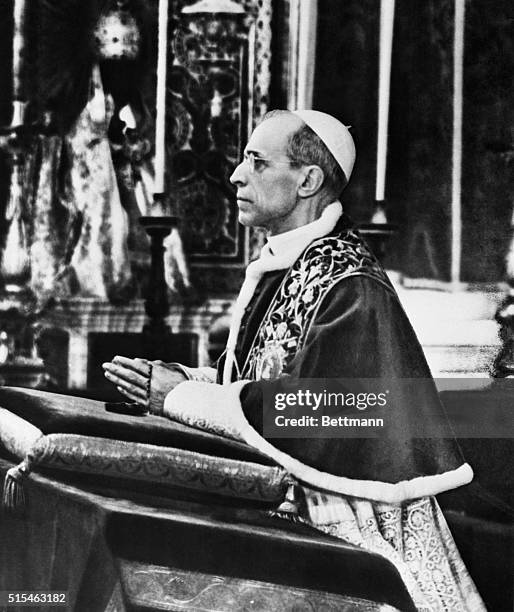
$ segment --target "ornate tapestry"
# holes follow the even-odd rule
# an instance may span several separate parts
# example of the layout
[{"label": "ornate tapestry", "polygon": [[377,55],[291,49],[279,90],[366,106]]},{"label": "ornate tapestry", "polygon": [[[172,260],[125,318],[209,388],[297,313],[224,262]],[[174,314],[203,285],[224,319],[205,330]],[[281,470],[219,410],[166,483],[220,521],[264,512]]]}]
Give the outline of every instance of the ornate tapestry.
[{"label": "ornate tapestry", "polygon": [[267,109],[270,78],[271,40],[271,0],[247,0],[232,4],[241,8],[240,13],[210,15],[181,12],[184,7],[190,7],[194,2],[178,2],[173,5],[173,34],[169,52],[168,93],[167,102],[168,138],[167,145],[170,197],[181,218],[181,232],[188,257],[193,269],[193,283],[200,289],[209,293],[237,292],[252,248],[258,248],[259,240],[238,224],[234,189],[228,179],[241,158],[243,149],[254,125]]}]

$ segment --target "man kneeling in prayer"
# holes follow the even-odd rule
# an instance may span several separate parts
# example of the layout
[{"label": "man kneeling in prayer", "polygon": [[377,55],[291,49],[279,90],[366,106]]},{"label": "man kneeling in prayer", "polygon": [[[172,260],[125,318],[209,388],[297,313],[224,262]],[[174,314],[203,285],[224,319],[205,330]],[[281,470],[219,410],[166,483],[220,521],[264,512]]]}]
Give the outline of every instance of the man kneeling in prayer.
[{"label": "man kneeling in prayer", "polygon": [[[485,608],[461,559],[434,495],[469,483],[474,475],[448,430],[433,438],[416,437],[415,424],[418,416],[435,415],[444,423],[444,414],[419,342],[382,267],[343,213],[339,197],[350,177],[355,159],[354,142],[346,126],[328,114],[310,111],[271,111],[253,133],[230,180],[237,189],[238,220],[245,226],[264,227],[269,235],[259,259],[250,263],[234,309],[226,350],[216,368],[189,368],[181,365],[118,357],[104,365],[105,375],[127,398],[147,406],[151,412],[244,441],[268,455],[300,481],[306,497],[301,517],[317,529],[387,557],[397,568],[419,610],[479,611]],[[291,380],[314,379],[422,379],[431,383],[404,389],[389,416],[403,429],[401,443],[381,436],[373,438],[268,438],[263,435],[263,397],[284,378]]]}]

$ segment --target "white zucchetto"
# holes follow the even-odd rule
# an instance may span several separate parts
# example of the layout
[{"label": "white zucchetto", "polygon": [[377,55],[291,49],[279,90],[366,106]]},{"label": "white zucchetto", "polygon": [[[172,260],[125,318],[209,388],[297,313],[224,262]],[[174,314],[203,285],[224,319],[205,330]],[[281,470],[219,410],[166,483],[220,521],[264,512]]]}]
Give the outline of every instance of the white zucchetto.
[{"label": "white zucchetto", "polygon": [[314,110],[293,110],[291,112],[302,119],[306,125],[312,129],[323,142],[335,159],[343,171],[348,181],[353,169],[356,156],[356,151],[353,139],[347,127],[334,117],[326,113]]}]

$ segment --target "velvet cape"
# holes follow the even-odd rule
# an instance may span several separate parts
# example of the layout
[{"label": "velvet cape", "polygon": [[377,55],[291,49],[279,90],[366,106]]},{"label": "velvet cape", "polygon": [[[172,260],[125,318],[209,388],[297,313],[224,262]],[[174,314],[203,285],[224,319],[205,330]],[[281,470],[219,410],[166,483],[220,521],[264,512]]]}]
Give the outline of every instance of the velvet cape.
[{"label": "velvet cape", "polygon": [[[380,489],[379,483],[396,484],[415,480],[408,489],[410,497],[434,494],[465,484],[473,478],[471,468],[465,463],[448,423],[422,349],[394,290],[364,272],[340,280],[326,294],[320,304],[302,347],[289,361],[282,374],[294,378],[395,379],[398,399],[388,409],[387,415],[400,435],[389,438],[273,438],[268,440],[277,450],[322,473],[362,482],[363,489],[352,486],[352,490],[374,499],[373,488]],[[236,356],[240,371],[244,366],[265,313],[270,309],[287,271],[278,271],[264,274],[248,306],[240,328],[236,349]],[[244,416],[252,428],[263,437],[263,395],[279,383],[272,380],[248,381],[241,390],[239,397]],[[344,236],[350,227],[348,219],[343,217],[332,232],[332,236]],[[421,437],[419,421],[432,423],[433,438]],[[310,484],[326,487],[326,478],[314,483],[310,477]],[[385,497],[402,501],[403,493]],[[418,378],[421,385],[401,384]],[[223,372],[223,358],[218,365],[218,372]]]}]

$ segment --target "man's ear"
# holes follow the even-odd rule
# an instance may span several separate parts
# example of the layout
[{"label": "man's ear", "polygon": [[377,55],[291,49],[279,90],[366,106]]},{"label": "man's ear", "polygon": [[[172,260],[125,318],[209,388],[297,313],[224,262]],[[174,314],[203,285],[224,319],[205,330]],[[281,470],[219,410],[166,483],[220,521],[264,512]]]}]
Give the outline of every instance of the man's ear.
[{"label": "man's ear", "polygon": [[298,189],[298,193],[301,198],[306,198],[311,197],[318,193],[322,186],[325,178],[323,170],[318,165],[311,165],[305,167],[303,170],[303,180]]}]

